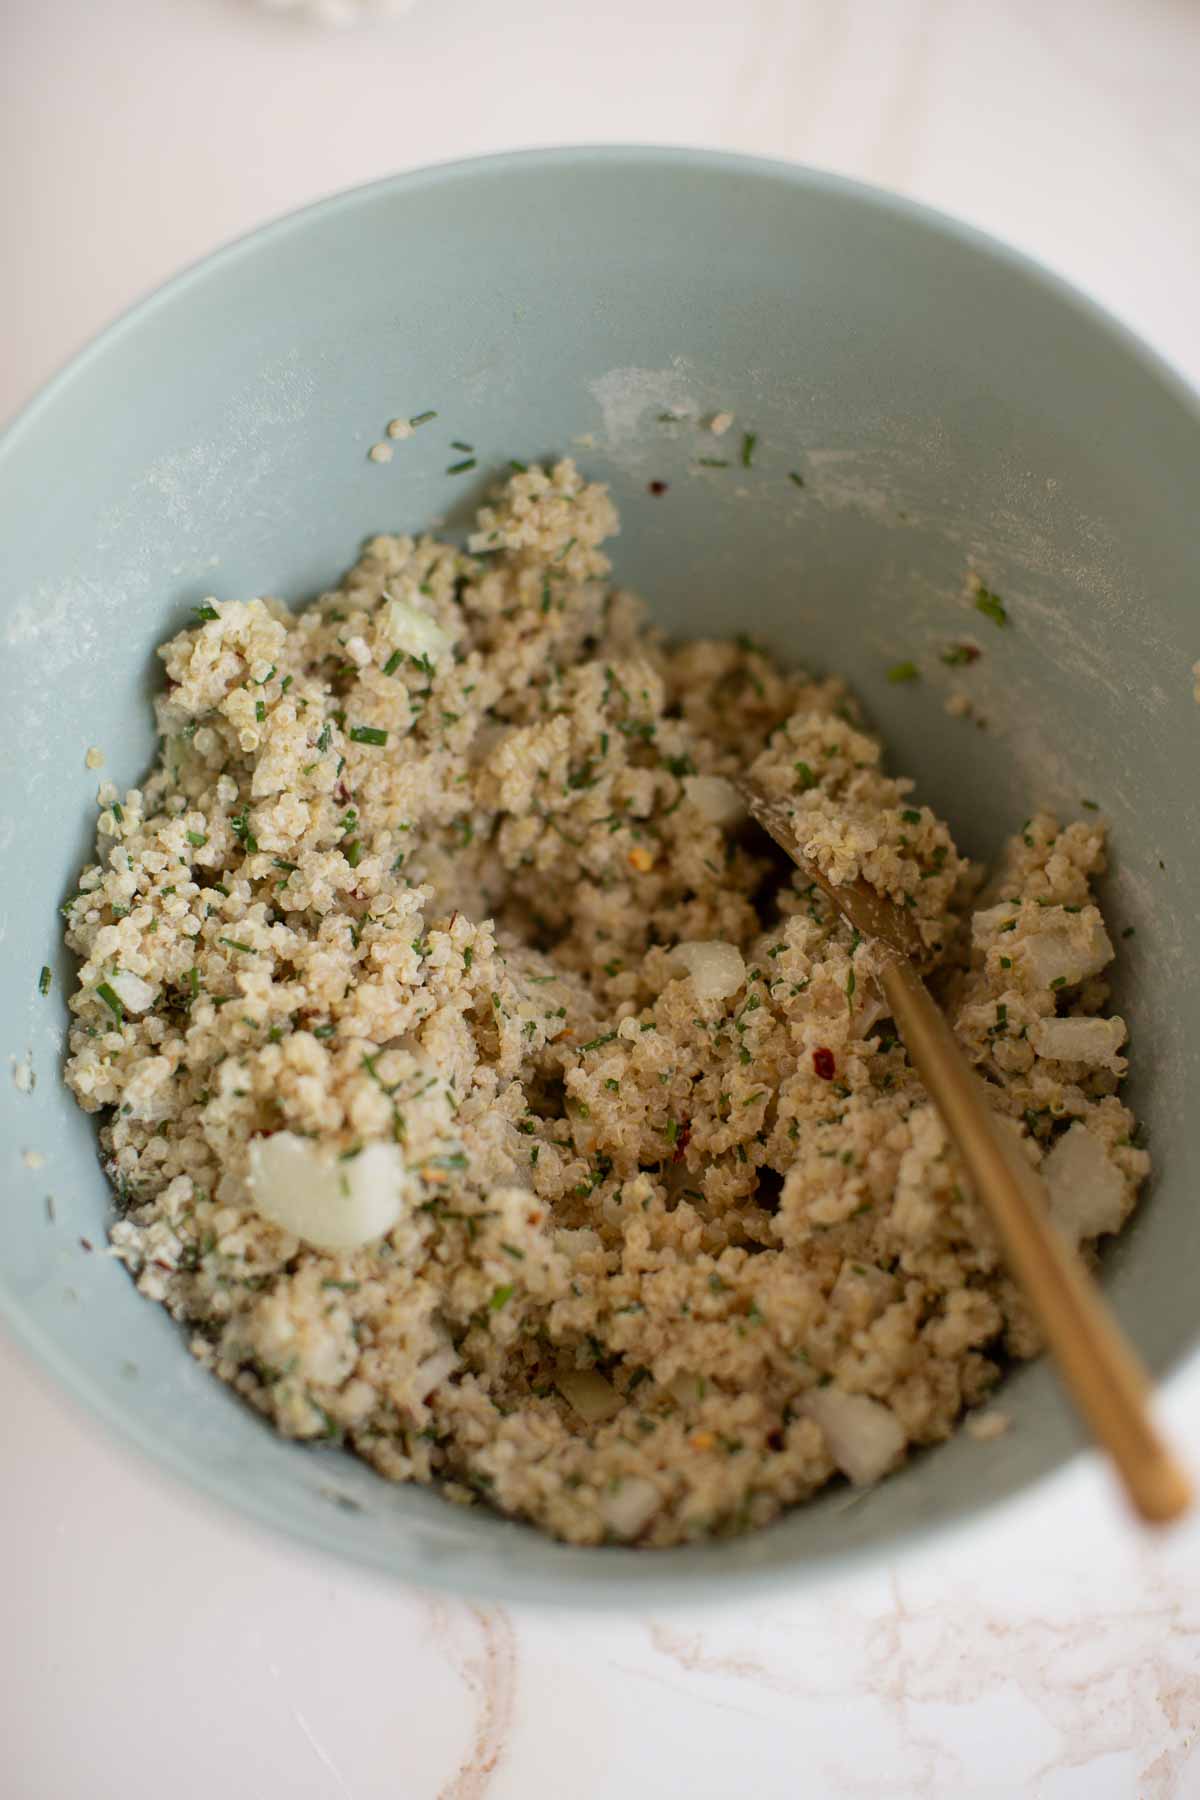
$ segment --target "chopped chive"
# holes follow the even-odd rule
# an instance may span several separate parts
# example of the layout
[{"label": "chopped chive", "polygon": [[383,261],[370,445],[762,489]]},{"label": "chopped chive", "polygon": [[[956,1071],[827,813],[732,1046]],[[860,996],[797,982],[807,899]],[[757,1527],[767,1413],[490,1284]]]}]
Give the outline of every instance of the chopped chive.
[{"label": "chopped chive", "polygon": [[468,457],[447,467],[445,472],[449,475],[455,475],[472,470],[478,465],[475,457]]},{"label": "chopped chive", "polygon": [[342,845],[343,853],[350,867],[355,870],[359,865],[363,853],[361,843],[357,840],[352,840]]},{"label": "chopped chive", "polygon": [[1000,597],[985,587],[981,587],[976,594],[974,603],[977,610],[992,619],[999,627],[1008,624],[1008,612]]},{"label": "chopped chive", "polygon": [[324,753],[329,749],[331,740],[331,726],[327,721],[323,726],[315,745],[319,752]]},{"label": "chopped chive", "polygon": [[119,823],[123,823],[124,819],[123,808],[119,802],[114,801],[111,806],[111,810],[115,819]]},{"label": "chopped chive", "polygon": [[349,736],[351,741],[356,743],[377,746],[382,746],[387,743],[388,732],[382,729],[368,726],[353,726],[350,731]]},{"label": "chopped chive", "polygon": [[795,485],[801,489],[806,485],[803,476],[797,471],[789,471],[789,480]]},{"label": "chopped chive", "polygon": [[208,841],[207,835],[189,830],[186,833],[187,840],[192,846],[197,848],[204,847]]},{"label": "chopped chive", "polygon": [[255,704],[255,712],[256,722],[265,722],[266,716],[266,709],[265,702],[260,699]]},{"label": "chopped chive", "polygon": [[336,1027],[333,1023],[330,1023],[313,1028],[311,1035],[315,1038],[323,1040],[331,1037],[335,1033]]},{"label": "chopped chive", "polygon": [[204,602],[193,607],[193,611],[198,621],[203,622],[217,620],[220,615],[214,606],[208,602]]},{"label": "chopped chive", "polygon": [[700,457],[696,459],[697,465],[705,468],[722,469],[728,468],[728,461],[725,459],[706,457]]},{"label": "chopped chive", "polygon": [[758,438],[757,433],[748,432],[743,434],[741,449],[741,463],[744,468],[751,468],[753,464],[753,457]]},{"label": "chopped chive", "polygon": [[389,676],[394,675],[404,658],[404,653],[398,649],[393,651],[384,665],[382,671],[384,675]]},{"label": "chopped chive", "polygon": [[496,1287],[489,1302],[489,1308],[492,1312],[501,1310],[511,1298],[516,1289],[513,1283]]},{"label": "chopped chive", "polygon": [[1085,798],[1080,801],[1081,806],[1090,811],[1099,811],[1099,804],[1093,800]]},{"label": "chopped chive", "polygon": [[617,1035],[614,1031],[597,1037],[580,1046],[581,1053],[586,1053],[616,1040]]},{"label": "chopped chive", "polygon": [[293,862],[278,858],[273,858],[273,866],[284,870],[289,873],[294,872],[298,869],[298,865]]},{"label": "chopped chive", "polygon": [[53,978],[51,968],[47,965],[42,965],[38,980],[38,992],[44,996],[50,993]]},{"label": "chopped chive", "polygon": [[102,982],[96,985],[95,991],[108,1007],[118,1022],[124,1022],[124,1008],[117,994],[108,982]]},{"label": "chopped chive", "polygon": [[409,425],[415,428],[433,420],[438,416],[436,411],[429,410],[411,417],[409,420]]},{"label": "chopped chive", "polygon": [[805,761],[799,761],[794,764],[795,773],[797,774],[800,791],[804,792],[809,790],[816,785],[816,777],[810,765]]},{"label": "chopped chive", "polygon": [[471,444],[458,440],[451,440],[451,448],[470,454],[474,451],[475,447]]},{"label": "chopped chive", "polygon": [[462,952],[462,956],[465,969],[470,969],[472,965],[474,952],[472,947],[468,945],[463,948]]},{"label": "chopped chive", "polygon": [[525,1260],[525,1252],[517,1247],[503,1241],[499,1247],[507,1254],[515,1260]]},{"label": "chopped chive", "polygon": [[288,674],[282,678],[281,685],[281,694],[286,693],[292,684],[294,679],[293,674]]},{"label": "chopped chive", "polygon": [[257,955],[257,949],[243,942],[224,937],[219,937],[218,942],[238,952],[246,954]]},{"label": "chopped chive", "polygon": [[510,459],[509,466],[514,473],[523,473],[528,472],[528,465],[517,459]]},{"label": "chopped chive", "polygon": [[890,683],[897,684],[911,682],[919,679],[919,671],[915,663],[909,660],[895,664],[887,670],[887,679]]}]

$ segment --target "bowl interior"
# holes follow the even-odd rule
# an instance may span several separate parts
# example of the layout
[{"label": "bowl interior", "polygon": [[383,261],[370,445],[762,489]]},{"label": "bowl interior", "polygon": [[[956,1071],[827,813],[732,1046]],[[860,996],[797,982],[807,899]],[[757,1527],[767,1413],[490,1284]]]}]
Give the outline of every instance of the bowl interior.
[{"label": "bowl interior", "polygon": [[[612,486],[624,513],[616,569],[675,633],[749,631],[797,663],[850,676],[901,767],[974,853],[987,856],[1036,804],[1100,803],[1114,823],[1109,924],[1137,930],[1122,946],[1120,992],[1135,1048],[1130,1098],[1147,1124],[1157,1169],[1143,1212],[1104,1264],[1115,1307],[1156,1371],[1169,1369],[1193,1344],[1200,1140],[1183,1106],[1200,1058],[1192,922],[1200,869],[1194,786],[1200,425],[1193,401],[1147,354],[1084,302],[1007,252],[932,215],[828,177],[738,159],[663,150],[527,154],[429,172],[340,196],[225,250],[140,306],[59,377],[0,446],[5,707],[0,827],[8,855],[2,1010],[13,1072],[33,1071],[33,1092],[2,1084],[8,1200],[0,1304],[9,1325],[86,1405],[188,1479],[281,1529],[407,1577],[496,1595],[640,1602],[795,1574],[960,1518],[1055,1467],[1080,1441],[1046,1366],[1022,1370],[1004,1392],[1016,1429],[987,1446],[959,1439],[862,1497],[835,1492],[751,1539],[655,1554],[567,1550],[524,1529],[384,1482],[342,1454],[283,1443],[190,1360],[171,1322],[101,1253],[110,1206],[93,1132],[59,1082],[69,968],[55,913],[91,843],[95,783],[84,750],[103,747],[106,776],[132,786],[152,760],[153,649],[203,596],[311,595],[338,575],[372,531],[461,525],[506,460],[566,452]],[[393,415],[438,413],[382,466],[365,454]],[[972,567],[1006,602],[1012,623],[1001,630],[972,610],[964,584]],[[705,440],[661,414],[735,412],[730,434]],[[937,652],[967,634],[986,648],[969,672],[944,667]],[[953,687],[968,687],[987,730],[944,711]],[[449,477],[452,437],[477,445],[478,471]],[[888,666],[914,658],[922,681],[890,685]],[[757,434],[751,468],[741,466],[741,430]],[[55,970],[52,994],[38,995],[41,964]]]}]

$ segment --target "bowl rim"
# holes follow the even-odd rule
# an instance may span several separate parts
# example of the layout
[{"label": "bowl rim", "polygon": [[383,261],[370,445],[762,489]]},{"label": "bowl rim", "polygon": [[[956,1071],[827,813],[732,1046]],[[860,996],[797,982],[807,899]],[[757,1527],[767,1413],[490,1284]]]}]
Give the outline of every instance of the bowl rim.
[{"label": "bowl rim", "polygon": [[[951,1519],[911,1523],[879,1543],[845,1548],[823,1558],[729,1568],[714,1545],[711,1568],[697,1565],[692,1546],[676,1552],[597,1547],[588,1552],[595,1573],[585,1582],[569,1567],[506,1578],[503,1558],[461,1580],[450,1559],[431,1570],[421,1565],[401,1528],[386,1546],[347,1543],[330,1527],[291,1517],[282,1520],[271,1505],[196,1459],[157,1440],[137,1416],[124,1411],[7,1296],[0,1291],[0,1322],[38,1378],[48,1377],[85,1429],[98,1426],[162,1475],[254,1527],[360,1570],[386,1575],[408,1585],[461,1593],[495,1602],[612,1611],[663,1603],[716,1605],[803,1584],[818,1585],[939,1542],[957,1541],[970,1530],[1040,1502],[1099,1459],[1087,1446],[1071,1447],[1056,1465],[1001,1498],[982,1496],[963,1506]],[[1200,426],[1200,393],[1176,366],[1089,294],[1031,255],[954,215],[881,186],[803,164],[738,152],[679,146],[589,143],[527,148],[437,162],[341,189],[259,224],[189,262],[116,315],[67,358],[0,429],[0,463],[19,453],[24,436],[92,363],[161,307],[273,241],[305,230],[328,214],[373,206],[382,199],[531,171],[648,167],[747,177],[799,191],[836,196],[949,241],[1039,287],[1112,343]],[[1200,1367],[1200,1344],[1178,1356],[1160,1379],[1171,1388]],[[580,1549],[563,1545],[564,1559]]]}]

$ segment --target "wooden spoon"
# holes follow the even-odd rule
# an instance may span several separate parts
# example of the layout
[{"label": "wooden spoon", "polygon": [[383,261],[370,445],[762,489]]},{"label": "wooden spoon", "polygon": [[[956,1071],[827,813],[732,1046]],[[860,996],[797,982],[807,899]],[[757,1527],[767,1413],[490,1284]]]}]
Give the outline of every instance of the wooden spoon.
[{"label": "wooden spoon", "polygon": [[1177,1518],[1191,1506],[1192,1482],[1149,1416],[1149,1378],[1077,1254],[1051,1221],[1045,1185],[997,1123],[984,1082],[977,1076],[915,967],[923,949],[913,919],[863,881],[835,885],[805,856],[794,831],[790,806],[743,782],[742,792],[750,812],[864,939],[874,940],[882,953],[879,982],[910,1057],[957,1148],[997,1232],[1011,1273],[1022,1287],[1078,1409],[1115,1464],[1131,1502],[1143,1519],[1159,1524]]}]

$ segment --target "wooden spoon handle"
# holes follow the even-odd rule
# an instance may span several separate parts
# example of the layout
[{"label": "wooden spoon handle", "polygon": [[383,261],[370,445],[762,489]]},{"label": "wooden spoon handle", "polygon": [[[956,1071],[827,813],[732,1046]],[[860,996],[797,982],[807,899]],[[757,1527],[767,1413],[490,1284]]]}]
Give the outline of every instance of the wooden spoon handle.
[{"label": "wooden spoon handle", "polygon": [[1184,1514],[1192,1502],[1191,1480],[1157,1430],[1148,1410],[1149,1378],[1077,1255],[1049,1219],[1043,1184],[1013,1145],[1006,1145],[981,1083],[913,966],[902,958],[888,958],[880,982],[911,1059],[964,1160],[978,1197],[990,1213],[1011,1270],[1031,1305],[1068,1388],[1097,1440],[1111,1455],[1135,1509],[1147,1522],[1164,1523]]}]

